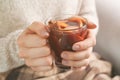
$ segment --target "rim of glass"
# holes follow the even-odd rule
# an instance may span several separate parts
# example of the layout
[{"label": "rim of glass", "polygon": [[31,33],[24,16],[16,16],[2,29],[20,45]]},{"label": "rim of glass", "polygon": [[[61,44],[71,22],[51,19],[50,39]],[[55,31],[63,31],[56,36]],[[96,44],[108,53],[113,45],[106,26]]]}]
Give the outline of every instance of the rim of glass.
[{"label": "rim of glass", "polygon": [[[61,16],[65,16],[66,18],[63,17],[63,19],[66,19],[72,17],[76,17],[74,16],[79,17],[85,19],[85,22],[83,26],[81,27],[80,27],[73,29],[67,29],[69,30],[65,29],[67,30],[63,29],[59,29],[55,28],[53,29],[60,31],[64,31],[75,30],[85,28],[87,28],[88,21],[87,20],[85,17],[74,14],[63,14],[59,15],[56,15],[52,17],[50,17],[45,20],[45,25],[46,23],[48,26],[48,22],[51,20],[63,20],[59,18],[61,18]],[[67,17],[64,15],[69,15]],[[59,19],[56,19],[57,18]]]},{"label": "rim of glass", "polygon": [[88,26],[84,25],[83,27],[79,27],[74,29],[56,29],[54,30],[61,31],[70,31],[71,30],[72,31],[85,28]]}]

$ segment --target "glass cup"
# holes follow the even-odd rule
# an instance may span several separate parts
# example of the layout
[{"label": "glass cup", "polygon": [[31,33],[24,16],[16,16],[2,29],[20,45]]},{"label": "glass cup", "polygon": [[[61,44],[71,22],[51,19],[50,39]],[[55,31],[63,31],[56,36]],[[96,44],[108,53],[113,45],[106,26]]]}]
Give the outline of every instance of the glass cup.
[{"label": "glass cup", "polygon": [[88,32],[87,27],[87,20],[85,18],[76,16],[74,15],[63,15],[55,17],[49,19],[48,24],[50,32],[49,41],[50,46],[53,51],[54,51],[53,55],[55,59],[55,62],[56,66],[60,68],[61,69],[68,69],[66,70],[70,69],[70,66],[66,66],[62,64],[61,52],[62,53],[64,51],[75,51],[72,48],[73,44],[80,41],[84,40],[87,36]]}]

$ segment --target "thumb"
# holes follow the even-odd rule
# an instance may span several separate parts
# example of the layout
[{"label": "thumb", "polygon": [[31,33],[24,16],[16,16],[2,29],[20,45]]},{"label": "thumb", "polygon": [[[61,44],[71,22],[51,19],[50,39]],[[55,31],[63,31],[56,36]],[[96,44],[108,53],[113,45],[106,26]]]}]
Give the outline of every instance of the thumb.
[{"label": "thumb", "polygon": [[86,39],[82,41],[77,42],[73,44],[72,49],[76,51],[83,50],[87,49],[96,45],[96,36],[94,36],[93,32],[89,30],[88,29],[88,34]]},{"label": "thumb", "polygon": [[73,43],[72,49],[76,51],[84,50],[94,46],[96,43],[96,39],[92,37],[88,37],[88,38],[82,41],[78,42],[77,41],[74,45]]},{"label": "thumb", "polygon": [[28,27],[25,32],[25,34],[36,34],[40,36],[40,37],[47,38],[49,35],[49,33],[48,33],[45,25],[39,22],[34,22],[29,26]]}]

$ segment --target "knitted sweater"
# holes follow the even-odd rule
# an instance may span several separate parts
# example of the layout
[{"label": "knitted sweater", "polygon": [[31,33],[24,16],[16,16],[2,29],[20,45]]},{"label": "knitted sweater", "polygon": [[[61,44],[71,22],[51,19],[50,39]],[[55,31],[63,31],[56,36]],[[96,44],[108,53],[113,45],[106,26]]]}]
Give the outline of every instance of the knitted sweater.
[{"label": "knitted sweater", "polygon": [[76,14],[85,17],[89,20],[95,23],[96,24],[98,24],[94,0],[0,0],[0,72],[5,72],[12,69],[20,66],[24,64],[24,63],[18,56],[18,47],[16,43],[16,41],[22,31],[29,25],[33,22],[35,21],[39,21],[43,23],[44,23],[47,18],[57,15],[66,14]]}]

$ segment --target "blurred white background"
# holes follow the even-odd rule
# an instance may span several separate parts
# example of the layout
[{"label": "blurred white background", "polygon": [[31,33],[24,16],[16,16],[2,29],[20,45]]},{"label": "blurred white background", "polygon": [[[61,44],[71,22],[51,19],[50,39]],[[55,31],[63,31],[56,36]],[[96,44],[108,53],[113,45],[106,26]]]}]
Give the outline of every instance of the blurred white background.
[{"label": "blurred white background", "polygon": [[96,0],[96,3],[98,14],[100,27],[99,32],[97,38],[97,44],[95,48],[95,51],[99,52],[104,58],[112,62],[113,65],[116,71],[120,74],[120,0]]}]

